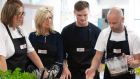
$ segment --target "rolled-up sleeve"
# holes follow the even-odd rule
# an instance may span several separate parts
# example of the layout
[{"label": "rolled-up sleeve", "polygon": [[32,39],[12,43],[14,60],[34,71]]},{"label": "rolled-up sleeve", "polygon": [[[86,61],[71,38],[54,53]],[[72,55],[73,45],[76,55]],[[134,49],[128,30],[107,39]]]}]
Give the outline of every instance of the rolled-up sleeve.
[{"label": "rolled-up sleeve", "polygon": [[27,49],[27,53],[34,51],[35,51],[28,38],[29,37],[26,37]]},{"label": "rolled-up sleeve", "polygon": [[100,33],[95,46],[95,50],[97,50],[103,52],[104,52],[106,45],[105,41],[106,39],[104,37],[103,31]]},{"label": "rolled-up sleeve", "polygon": [[25,37],[27,45],[27,53],[35,51],[30,41],[29,40],[28,36],[30,35],[28,34],[24,31],[22,27],[20,27],[21,32]]}]

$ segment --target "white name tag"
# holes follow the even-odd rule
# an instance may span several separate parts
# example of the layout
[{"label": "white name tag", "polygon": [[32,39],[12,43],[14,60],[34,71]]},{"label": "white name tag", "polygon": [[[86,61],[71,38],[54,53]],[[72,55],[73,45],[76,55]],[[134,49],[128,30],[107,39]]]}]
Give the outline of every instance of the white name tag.
[{"label": "white name tag", "polygon": [[113,52],[116,53],[121,53],[121,49],[113,49]]},{"label": "white name tag", "polygon": [[24,45],[20,45],[20,49],[25,49],[26,47],[27,49],[26,44],[22,44]]},{"label": "white name tag", "polygon": [[43,54],[47,54],[47,50],[40,50],[39,48],[38,53]]},{"label": "white name tag", "polygon": [[76,51],[79,52],[85,52],[85,48],[76,48]]}]

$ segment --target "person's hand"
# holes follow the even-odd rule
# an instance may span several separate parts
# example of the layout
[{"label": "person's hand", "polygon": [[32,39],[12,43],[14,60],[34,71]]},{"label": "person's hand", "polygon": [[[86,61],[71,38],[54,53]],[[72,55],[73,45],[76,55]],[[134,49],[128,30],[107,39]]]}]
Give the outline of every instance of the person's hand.
[{"label": "person's hand", "polygon": [[127,61],[129,65],[129,67],[134,68],[139,67],[140,65],[140,64],[139,60],[135,60],[134,56],[131,55],[127,55]]},{"label": "person's hand", "polygon": [[134,57],[131,55],[125,55],[125,53],[123,53],[123,55],[127,60],[127,64],[128,62],[129,67],[132,67],[132,65],[134,62]]},{"label": "person's hand", "polygon": [[134,57],[130,55],[126,55],[128,65],[129,65],[131,68],[134,61]]},{"label": "person's hand", "polygon": [[93,79],[95,75],[95,73],[96,71],[92,68],[91,67],[89,68],[85,71],[86,77],[86,79]]},{"label": "person's hand", "polygon": [[128,64],[132,64],[134,60],[134,57],[130,55],[127,55],[127,60]]},{"label": "person's hand", "polygon": [[62,75],[61,73],[60,79],[71,79],[71,73],[69,69],[67,68],[69,67],[64,67],[63,70]]},{"label": "person's hand", "polygon": [[49,74],[47,70],[45,70],[44,73],[43,78],[46,79],[47,79]]},{"label": "person's hand", "polygon": [[43,79],[41,78],[46,79],[47,79],[49,74],[47,69],[45,68],[41,68],[38,70],[40,74],[40,78]]}]

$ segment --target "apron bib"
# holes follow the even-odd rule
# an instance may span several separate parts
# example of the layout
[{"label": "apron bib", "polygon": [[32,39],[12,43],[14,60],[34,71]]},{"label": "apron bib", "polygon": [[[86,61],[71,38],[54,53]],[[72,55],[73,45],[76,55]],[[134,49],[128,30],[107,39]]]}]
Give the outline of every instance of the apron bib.
[{"label": "apron bib", "polygon": [[25,38],[21,33],[19,29],[17,27],[17,29],[19,33],[22,37],[20,38],[13,38],[11,34],[9,28],[8,30],[8,26],[4,25],[6,26],[6,30],[7,30],[10,37],[13,43],[15,50],[15,51],[14,55],[9,58],[6,60],[8,69],[12,70],[13,72],[17,67],[22,69],[21,70],[21,71],[25,71],[25,65],[27,62],[27,46]]}]

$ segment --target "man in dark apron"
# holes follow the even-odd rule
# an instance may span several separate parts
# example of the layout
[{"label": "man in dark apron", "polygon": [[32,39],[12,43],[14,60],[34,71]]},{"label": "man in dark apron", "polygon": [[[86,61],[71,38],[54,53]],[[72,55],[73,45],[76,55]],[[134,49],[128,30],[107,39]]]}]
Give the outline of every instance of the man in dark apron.
[{"label": "man in dark apron", "polygon": [[[136,34],[123,24],[124,22],[124,18],[123,13],[121,9],[117,7],[112,7],[109,11],[107,15],[107,19],[110,27],[107,28],[103,30],[100,34],[96,43],[95,50],[96,48],[96,53],[92,61],[92,64],[90,68],[86,70],[86,77],[89,78],[93,78],[95,75],[95,71],[97,70],[105,51],[105,61],[106,63],[104,75],[104,79],[135,79],[135,73],[130,73],[133,69],[131,68],[138,67],[140,62],[139,63],[140,51],[139,49],[140,45],[140,40],[138,36]],[[132,55],[133,53],[133,57]]]},{"label": "man in dark apron", "polygon": [[[64,46],[65,52],[64,50],[66,60],[67,60],[68,67],[66,67],[66,63],[64,63],[64,67],[63,72],[61,78],[62,79],[86,79],[85,74],[85,70],[89,67],[90,67],[91,62],[92,58],[95,54],[95,52],[94,47],[97,39],[100,32],[100,29],[93,24],[89,22],[88,23],[89,7],[89,3],[86,1],[79,1],[75,3],[74,9],[74,13],[76,17],[76,22],[74,22],[66,26],[62,31],[62,35]],[[99,74],[97,74],[96,79],[99,79]]]},{"label": "man in dark apron", "polygon": [[[125,40],[123,41],[114,41],[110,40],[112,32],[112,30],[110,33],[107,44],[107,53],[106,51],[107,55],[106,59],[109,59],[110,58],[122,56],[123,54],[128,55],[130,55],[129,45],[128,40],[128,36],[126,28],[125,31]],[[116,76],[111,76],[110,72],[109,71],[107,66],[105,66],[104,79],[135,79],[135,74],[133,73],[127,72],[123,74]],[[129,70],[133,69],[129,67],[128,70]],[[117,66],[117,63],[116,64]]]},{"label": "man in dark apron", "polygon": [[[72,75],[72,79],[78,79],[76,78],[85,79],[85,71],[90,65],[91,60],[94,55],[95,55],[95,50],[93,48],[95,43],[97,39],[96,38],[98,37],[99,31],[97,28],[93,28],[95,27],[93,24],[89,23],[87,27],[78,27],[77,28],[76,23],[74,23],[70,25],[69,30],[66,31],[64,35],[64,45],[68,54],[68,59],[67,57],[69,68],[70,70]],[[72,38],[72,36],[75,36],[75,38]],[[100,77],[98,76],[97,76],[97,79]]]}]

